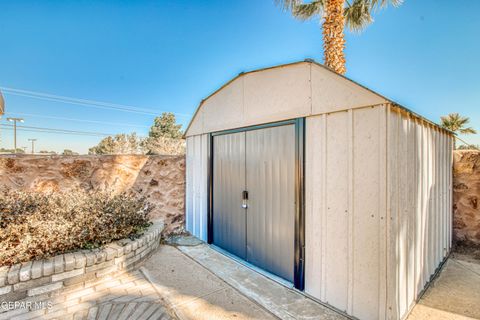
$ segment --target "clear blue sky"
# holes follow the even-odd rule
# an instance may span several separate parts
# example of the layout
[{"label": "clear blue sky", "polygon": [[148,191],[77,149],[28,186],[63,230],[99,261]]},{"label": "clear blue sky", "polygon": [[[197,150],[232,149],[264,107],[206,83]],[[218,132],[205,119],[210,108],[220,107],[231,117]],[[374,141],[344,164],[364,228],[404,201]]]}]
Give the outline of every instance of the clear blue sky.
[{"label": "clear blue sky", "polygon": [[[322,62],[321,30],[317,21],[303,23],[295,20],[275,6],[273,0],[143,1],[0,1],[0,87],[6,87],[107,102],[191,115],[201,99],[209,94],[239,72],[309,58]],[[361,34],[347,33],[347,76],[435,121],[443,114],[458,112],[471,118],[471,124],[480,130],[480,20],[478,16],[480,1],[408,0],[400,7],[383,10],[376,15],[374,23]],[[153,116],[98,109],[5,94],[7,112],[32,114],[128,124],[140,127],[81,122],[25,116],[25,125],[109,133],[136,132],[145,136]],[[38,138],[38,149],[61,151],[66,147],[82,153],[99,141],[99,137],[72,136],[47,133],[18,132],[18,146],[28,146],[27,138]],[[11,131],[2,130],[2,147],[13,146]],[[480,143],[480,137],[465,137],[471,143]],[[180,116],[179,121],[186,126],[190,116]]]}]

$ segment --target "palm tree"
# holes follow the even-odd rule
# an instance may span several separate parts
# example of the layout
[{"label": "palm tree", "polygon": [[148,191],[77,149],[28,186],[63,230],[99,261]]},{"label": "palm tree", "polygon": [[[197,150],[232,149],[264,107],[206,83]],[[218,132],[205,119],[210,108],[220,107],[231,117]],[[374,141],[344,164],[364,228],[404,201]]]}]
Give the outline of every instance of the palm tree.
[{"label": "palm tree", "polygon": [[[441,127],[442,127],[456,133],[461,134],[477,134],[476,130],[471,127],[464,127],[469,123],[470,119],[462,116],[457,113],[451,113],[446,116],[441,116]],[[456,138],[454,141],[454,149],[456,149]]]},{"label": "palm tree", "polygon": [[397,6],[401,4],[403,0],[316,0],[305,2],[302,0],[275,0],[284,10],[292,12],[294,17],[304,21],[319,16],[323,21],[324,62],[326,66],[341,74],[346,73],[344,50],[345,46],[344,31],[346,25],[351,31],[360,32],[373,21],[372,12],[377,9],[390,4]]},{"label": "palm tree", "polygon": [[476,130],[471,127],[464,127],[469,123],[470,119],[467,117],[460,116],[459,113],[450,113],[449,115],[441,117],[441,126],[444,128],[456,133],[461,134],[477,134]]}]

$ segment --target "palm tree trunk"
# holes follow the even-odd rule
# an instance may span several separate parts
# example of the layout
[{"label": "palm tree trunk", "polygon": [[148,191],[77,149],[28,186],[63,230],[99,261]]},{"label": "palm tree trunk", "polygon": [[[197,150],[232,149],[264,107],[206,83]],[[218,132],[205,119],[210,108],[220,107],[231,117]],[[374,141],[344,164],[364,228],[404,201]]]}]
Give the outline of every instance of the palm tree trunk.
[{"label": "palm tree trunk", "polygon": [[323,23],[324,58],[325,65],[328,67],[341,74],[345,74],[346,73],[344,50],[345,46],[344,31],[345,22],[344,13],[344,0],[326,0],[325,11],[325,20]]}]

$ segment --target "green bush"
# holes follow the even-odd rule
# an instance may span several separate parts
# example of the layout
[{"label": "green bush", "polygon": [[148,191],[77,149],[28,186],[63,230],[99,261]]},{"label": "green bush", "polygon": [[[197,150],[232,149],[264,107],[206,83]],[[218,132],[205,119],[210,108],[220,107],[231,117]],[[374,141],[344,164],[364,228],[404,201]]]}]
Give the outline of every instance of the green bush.
[{"label": "green bush", "polygon": [[78,190],[66,192],[48,193],[3,189],[0,193],[0,265],[10,265],[21,262],[40,259],[78,249],[82,249],[97,247],[112,241],[128,237],[132,238],[138,236],[150,225],[147,214],[154,208],[144,197],[134,196],[128,193],[114,194],[103,191],[88,191]]}]

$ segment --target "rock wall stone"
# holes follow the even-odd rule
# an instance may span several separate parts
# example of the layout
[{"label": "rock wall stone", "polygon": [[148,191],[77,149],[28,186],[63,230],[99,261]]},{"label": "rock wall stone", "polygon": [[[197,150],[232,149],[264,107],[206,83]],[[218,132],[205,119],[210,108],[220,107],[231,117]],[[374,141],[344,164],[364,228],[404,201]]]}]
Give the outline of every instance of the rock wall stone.
[{"label": "rock wall stone", "polygon": [[6,186],[17,189],[41,191],[66,191],[77,188],[90,189],[108,189],[114,192],[120,192],[131,190],[138,194],[146,196],[155,206],[150,218],[164,220],[166,226],[165,233],[172,234],[182,232],[184,223],[185,173],[185,156],[166,156],[126,155],[46,156],[28,155],[1,155],[0,160],[0,185]]},{"label": "rock wall stone", "polygon": [[480,208],[479,204],[480,198],[480,151],[472,150],[457,150],[454,152],[453,185],[453,229],[454,239],[458,242],[463,242],[466,244],[480,245]]}]

